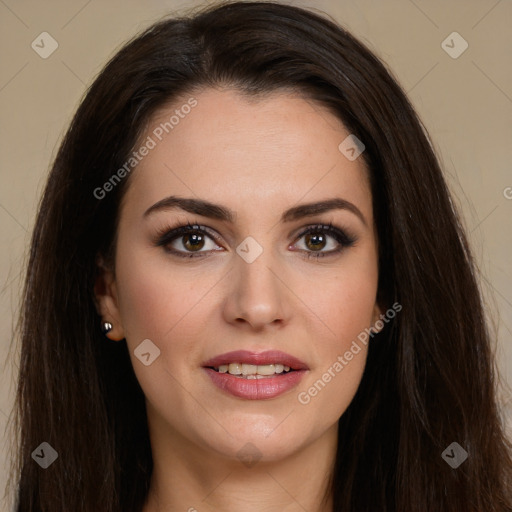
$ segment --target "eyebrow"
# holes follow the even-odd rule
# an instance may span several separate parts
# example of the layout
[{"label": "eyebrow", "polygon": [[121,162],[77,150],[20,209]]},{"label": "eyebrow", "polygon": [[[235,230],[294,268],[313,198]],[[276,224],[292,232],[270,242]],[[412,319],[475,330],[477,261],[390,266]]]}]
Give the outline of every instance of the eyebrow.
[{"label": "eyebrow", "polygon": [[[174,196],[169,196],[155,203],[144,212],[143,217],[147,217],[150,215],[159,211],[165,211],[178,208],[188,212],[203,216],[233,223],[236,218],[236,213],[226,207],[204,200],[192,198],[185,198]],[[321,201],[303,204],[291,208],[284,212],[281,217],[281,222],[291,222],[306,217],[337,209],[347,210],[354,214],[362,221],[365,226],[368,226],[366,219],[358,208],[353,203],[341,198],[334,198]]]}]

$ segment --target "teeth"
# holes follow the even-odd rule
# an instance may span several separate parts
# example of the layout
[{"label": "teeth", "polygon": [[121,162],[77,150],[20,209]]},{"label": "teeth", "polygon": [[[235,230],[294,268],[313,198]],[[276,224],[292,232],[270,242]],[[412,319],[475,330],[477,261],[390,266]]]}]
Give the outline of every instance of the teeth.
[{"label": "teeth", "polygon": [[221,365],[215,369],[220,373],[227,373],[249,379],[258,379],[290,371],[290,367],[285,365],[280,364],[258,365],[234,363]]},{"label": "teeth", "polygon": [[271,375],[275,374],[275,365],[273,364],[269,364],[271,365],[267,365],[257,366],[257,374],[262,375]]},{"label": "teeth", "polygon": [[242,375],[246,376],[249,375],[254,375],[257,373],[258,367],[254,365],[246,364],[242,364]]},{"label": "teeth", "polygon": [[228,368],[228,372],[233,375],[238,375],[242,374],[242,365],[241,365],[237,363],[231,363]]}]

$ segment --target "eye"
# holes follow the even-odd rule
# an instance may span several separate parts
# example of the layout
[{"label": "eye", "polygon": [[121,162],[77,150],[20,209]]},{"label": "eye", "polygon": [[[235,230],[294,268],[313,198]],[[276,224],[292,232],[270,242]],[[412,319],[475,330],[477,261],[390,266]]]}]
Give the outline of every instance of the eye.
[{"label": "eye", "polygon": [[213,247],[208,247],[207,241],[214,242],[214,238],[207,229],[199,225],[188,224],[174,229],[165,230],[158,235],[156,245],[164,247],[167,252],[174,254],[180,257],[190,258],[197,257],[204,257],[206,253],[216,249],[217,245],[213,244]]},{"label": "eye", "polygon": [[[222,250],[215,242],[215,236],[206,228],[197,224],[188,224],[180,227],[164,229],[157,234],[156,246],[164,247],[165,251],[179,257],[189,258],[210,256],[213,251]],[[356,238],[348,235],[342,230],[330,224],[326,225],[318,225],[310,226],[298,236],[297,240],[304,238],[304,248],[299,249],[308,258],[317,258],[336,255],[356,242]],[[331,247],[330,250],[324,251],[325,247]],[[208,242],[212,245],[208,248]]]},{"label": "eye", "polygon": [[[331,222],[327,225],[322,225],[310,226],[298,236],[299,240],[304,238],[304,249],[307,258],[317,258],[335,255],[339,253],[346,248],[353,246],[356,241],[355,237],[349,235],[344,231],[333,226]],[[330,245],[331,250],[322,251]]]}]

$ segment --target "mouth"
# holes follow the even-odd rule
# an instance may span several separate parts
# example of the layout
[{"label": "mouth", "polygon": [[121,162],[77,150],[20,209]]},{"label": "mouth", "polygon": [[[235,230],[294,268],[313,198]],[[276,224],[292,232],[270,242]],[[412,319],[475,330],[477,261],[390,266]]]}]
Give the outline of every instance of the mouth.
[{"label": "mouth", "polygon": [[266,399],[276,397],[295,387],[302,379],[309,369],[307,365],[295,357],[280,351],[268,351],[260,353],[245,351],[236,351],[220,355],[204,363],[203,367],[214,384],[223,391],[240,398],[251,399]]},{"label": "mouth", "polygon": [[296,370],[286,365],[278,363],[276,364],[260,365],[256,365],[241,363],[230,363],[214,367],[207,367],[219,373],[227,373],[238,378],[249,379],[262,379],[269,378],[281,375],[285,375]]},{"label": "mouth", "polygon": [[240,350],[219,355],[205,362],[202,366],[206,368],[210,368],[220,373],[229,373],[236,376],[247,377],[253,375],[266,377],[296,371],[309,369],[305,363],[296,357],[278,350],[270,350],[258,353],[244,350]]}]

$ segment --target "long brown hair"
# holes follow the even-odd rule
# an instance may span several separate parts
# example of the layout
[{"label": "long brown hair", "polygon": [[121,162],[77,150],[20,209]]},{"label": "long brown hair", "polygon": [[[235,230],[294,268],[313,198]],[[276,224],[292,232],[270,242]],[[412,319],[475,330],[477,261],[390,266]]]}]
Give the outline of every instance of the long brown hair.
[{"label": "long brown hair", "polygon": [[[489,334],[470,250],[432,147],[410,103],[385,66],[362,44],[334,22],[301,8],[269,2],[235,2],[212,7],[188,17],[168,19],[156,23],[122,48],[109,62],[87,92],[59,149],[42,198],[32,239],[20,317],[21,356],[16,407],[17,458],[13,466],[17,512],[140,512],[147,494],[153,468],[143,393],[135,377],[125,343],[110,343],[103,337],[94,299],[97,254],[113,256],[120,201],[131,179],[126,177],[102,198],[95,193],[128,159],[153,112],[179,96],[206,87],[230,86],[250,96],[286,88],[328,107],[366,147],[363,157],[370,171],[374,210],[379,238],[379,300],[384,306],[398,302],[403,310],[371,341],[365,371],[356,396],[340,420],[337,458],[330,485],[335,511],[354,512],[503,512],[512,510],[512,454],[498,414],[495,392],[496,377]],[[43,470],[30,455],[44,441],[58,452],[58,461]],[[469,456],[456,470],[441,455],[455,441]]]}]

